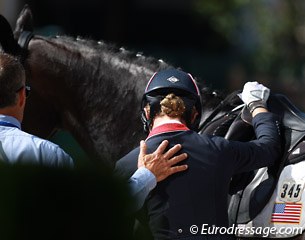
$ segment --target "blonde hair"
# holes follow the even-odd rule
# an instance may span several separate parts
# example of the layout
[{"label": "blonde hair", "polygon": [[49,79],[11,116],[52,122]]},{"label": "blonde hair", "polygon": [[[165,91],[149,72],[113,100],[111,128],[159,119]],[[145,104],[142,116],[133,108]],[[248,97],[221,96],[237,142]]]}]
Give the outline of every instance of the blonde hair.
[{"label": "blonde hair", "polygon": [[173,93],[169,93],[160,103],[161,109],[160,116],[162,116],[166,115],[170,117],[181,117],[185,111],[186,108],[184,103],[182,99],[178,96],[177,96]]}]

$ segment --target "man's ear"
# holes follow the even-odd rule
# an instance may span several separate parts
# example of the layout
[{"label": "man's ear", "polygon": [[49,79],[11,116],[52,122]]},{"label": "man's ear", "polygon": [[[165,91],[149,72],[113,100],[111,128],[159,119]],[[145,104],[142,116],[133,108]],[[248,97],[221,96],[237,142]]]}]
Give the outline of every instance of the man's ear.
[{"label": "man's ear", "polygon": [[25,88],[24,88],[18,92],[18,98],[17,102],[18,100],[18,105],[19,107],[23,107],[25,105],[26,101],[26,99]]}]

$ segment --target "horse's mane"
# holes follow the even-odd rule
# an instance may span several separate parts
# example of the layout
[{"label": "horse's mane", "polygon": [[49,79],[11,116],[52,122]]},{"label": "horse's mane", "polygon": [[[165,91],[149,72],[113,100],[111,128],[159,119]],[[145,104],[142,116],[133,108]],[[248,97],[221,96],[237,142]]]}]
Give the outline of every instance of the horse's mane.
[{"label": "horse's mane", "polygon": [[[42,39],[57,48],[64,50],[62,56],[58,56],[59,52],[54,51],[45,54],[49,54],[57,55],[57,56],[49,59],[56,59],[56,61],[63,61],[63,66],[73,69],[73,74],[77,75],[82,74],[81,79],[83,85],[86,81],[86,76],[90,75],[94,75],[96,79],[100,78],[99,74],[107,75],[110,79],[114,72],[108,72],[107,66],[110,64],[114,65],[119,70],[115,72],[119,78],[122,79],[126,78],[126,71],[134,75],[135,83],[139,83],[140,78],[143,77],[142,73],[148,76],[152,76],[153,72],[172,66],[171,64],[159,59],[150,56],[146,56],[139,52],[128,50],[113,43],[102,41],[97,41],[89,38],[75,37],[65,35],[48,37],[38,36],[37,39]],[[201,82],[199,78],[195,76],[195,78],[201,91],[202,97],[202,105],[207,109],[213,109],[227,96],[224,92],[207,87]],[[233,100],[231,105],[229,104],[228,109],[237,104]],[[78,69],[82,69],[82,73],[78,73]],[[183,70],[180,66],[176,68]],[[86,63],[87,67],[83,68]],[[103,69],[103,71],[98,70]]]},{"label": "horse's mane", "polygon": [[[132,64],[142,66],[145,64],[146,67],[152,69],[158,69],[161,67],[166,67],[170,65],[169,63],[165,63],[162,59],[157,59],[153,57],[149,56],[145,56],[140,52],[128,50],[124,47],[119,47],[118,45],[104,41],[99,41],[77,37],[73,37],[64,35],[62,36],[55,36],[47,38],[43,38],[47,41],[52,44],[56,44],[58,47],[63,48],[72,52],[79,53],[81,52],[89,57],[91,56],[93,61],[95,56],[104,56],[105,60],[111,61],[111,57],[112,58],[116,57],[122,61],[125,61]],[[75,64],[75,62],[71,62],[71,64]]]}]

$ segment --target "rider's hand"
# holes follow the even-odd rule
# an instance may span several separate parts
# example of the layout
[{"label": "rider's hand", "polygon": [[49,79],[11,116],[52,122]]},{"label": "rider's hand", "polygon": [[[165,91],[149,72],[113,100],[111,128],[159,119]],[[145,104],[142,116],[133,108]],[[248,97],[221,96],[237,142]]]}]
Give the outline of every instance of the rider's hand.
[{"label": "rider's hand", "polygon": [[257,82],[247,82],[244,86],[242,93],[238,95],[247,106],[249,109],[251,113],[257,108],[261,107],[262,108],[267,108],[267,104],[266,103],[269,97],[270,93],[270,89],[261,84]]}]

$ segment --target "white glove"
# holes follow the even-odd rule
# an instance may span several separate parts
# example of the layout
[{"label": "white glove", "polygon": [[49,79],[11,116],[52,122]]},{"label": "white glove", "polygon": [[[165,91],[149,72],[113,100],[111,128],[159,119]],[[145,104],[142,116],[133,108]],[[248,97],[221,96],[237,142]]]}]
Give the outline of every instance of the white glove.
[{"label": "white glove", "polygon": [[269,97],[270,93],[270,89],[261,84],[257,82],[247,82],[244,86],[242,93],[237,95],[241,98],[241,99],[247,106],[252,113],[254,109],[258,107],[265,107],[266,109],[266,103]]}]

